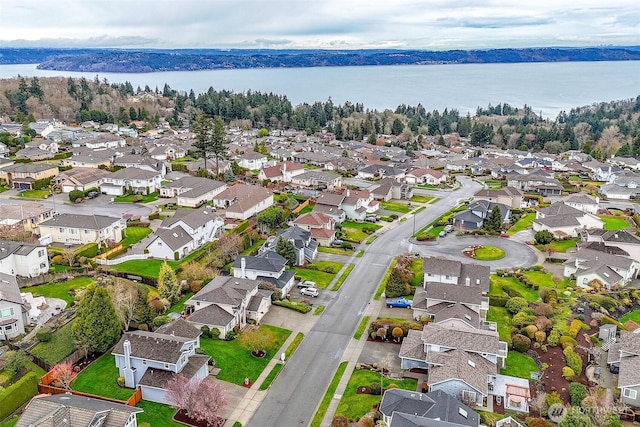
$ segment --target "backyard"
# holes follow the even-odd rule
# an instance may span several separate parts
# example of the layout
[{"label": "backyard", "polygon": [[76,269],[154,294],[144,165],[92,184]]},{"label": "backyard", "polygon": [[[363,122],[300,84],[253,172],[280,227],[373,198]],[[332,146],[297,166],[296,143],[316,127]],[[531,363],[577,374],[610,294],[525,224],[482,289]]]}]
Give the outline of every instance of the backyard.
[{"label": "backyard", "polygon": [[522,216],[516,223],[507,230],[507,234],[512,235],[520,231],[522,231],[532,226],[532,223],[536,216],[536,213],[527,213]]},{"label": "backyard", "polygon": [[355,370],[351,376],[336,410],[336,415],[340,414],[351,420],[358,420],[363,416],[372,410],[374,406],[380,403],[381,399],[381,395],[359,394],[357,392],[358,387],[363,386],[369,387],[372,383],[380,385],[382,380],[383,387],[387,387],[392,384],[396,384],[399,388],[407,390],[416,390],[417,382],[413,379],[391,379],[382,377],[380,373],[368,370]]},{"label": "backyard", "polygon": [[73,353],[76,348],[72,334],[72,322],[70,322],[53,333],[50,341],[38,343],[30,352],[33,355],[43,360],[50,365],[54,365]]},{"label": "backyard", "polygon": [[640,309],[639,309],[628,313],[621,317],[620,320],[621,323],[624,323],[630,320],[638,324],[640,324]]},{"label": "backyard", "polygon": [[509,351],[506,360],[505,368],[499,371],[503,375],[507,375],[526,379],[530,379],[532,371],[533,372],[539,371],[535,362],[530,356],[514,351]]},{"label": "backyard", "polygon": [[615,216],[599,215],[599,217],[604,223],[604,230],[620,230],[630,228],[631,226],[624,217],[620,216]]},{"label": "backyard", "polygon": [[72,382],[71,387],[73,390],[105,397],[125,401],[133,394],[134,390],[118,386],[117,381],[119,374],[118,369],[115,364],[115,356],[107,353],[95,361],[80,373],[76,379]]},{"label": "backyard", "polygon": [[277,355],[278,351],[291,333],[290,330],[264,324],[260,326],[260,330],[268,331],[272,333],[274,338],[264,349],[267,353],[266,357],[258,358],[252,355],[251,351],[241,346],[238,340],[227,341],[205,338],[201,340],[201,349],[214,360],[216,367],[222,369],[217,376],[218,379],[239,385],[243,384],[246,377],[252,382],[256,380],[272,358]]},{"label": "backyard", "polygon": [[58,282],[23,288],[22,287],[21,292],[31,292],[35,295],[41,295],[47,298],[58,298],[66,301],[68,306],[73,303],[73,296],[69,294],[69,291],[85,287],[95,282],[92,277],[79,277],[63,282]]},{"label": "backyard", "polygon": [[492,322],[496,322],[500,340],[509,343],[511,342],[511,315],[506,308],[502,307],[490,306],[487,313],[487,320]]},{"label": "backyard", "polygon": [[129,247],[140,241],[145,237],[153,231],[147,227],[130,226],[124,229],[124,233],[126,237],[120,242],[124,247]]},{"label": "backyard", "polygon": [[547,245],[536,245],[536,248],[541,251],[548,251],[564,253],[571,249],[575,248],[577,244],[577,239],[569,239],[565,240],[555,240]]}]

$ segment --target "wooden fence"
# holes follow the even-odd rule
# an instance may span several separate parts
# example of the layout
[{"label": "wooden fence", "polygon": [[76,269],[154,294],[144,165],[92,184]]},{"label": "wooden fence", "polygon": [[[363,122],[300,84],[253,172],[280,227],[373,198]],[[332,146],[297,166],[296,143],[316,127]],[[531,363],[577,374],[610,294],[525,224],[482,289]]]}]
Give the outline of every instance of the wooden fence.
[{"label": "wooden fence", "polygon": [[303,210],[303,209],[309,205],[311,204],[310,199],[307,199],[302,203],[297,206],[292,212],[292,213],[296,214]]},{"label": "wooden fence", "polygon": [[49,371],[42,377],[40,382],[38,385],[38,392],[41,394],[49,394],[53,395],[58,394],[70,393],[74,395],[88,397],[120,404],[124,404],[130,406],[135,406],[142,398],[142,393],[140,388],[137,388],[129,398],[125,401],[109,398],[102,396],[71,390],[51,385],[55,378],[51,371]]},{"label": "wooden fence", "polygon": [[108,256],[113,253],[122,250],[124,247],[120,244],[118,244],[118,245],[106,252],[99,255],[95,257],[96,261],[98,259],[108,259]]},{"label": "wooden fence", "polygon": [[53,282],[65,281],[76,277],[92,275],[87,268],[78,270],[70,271],[65,271],[53,273],[47,273],[34,277],[25,277],[19,276],[16,278],[20,288],[34,286],[43,284]]}]

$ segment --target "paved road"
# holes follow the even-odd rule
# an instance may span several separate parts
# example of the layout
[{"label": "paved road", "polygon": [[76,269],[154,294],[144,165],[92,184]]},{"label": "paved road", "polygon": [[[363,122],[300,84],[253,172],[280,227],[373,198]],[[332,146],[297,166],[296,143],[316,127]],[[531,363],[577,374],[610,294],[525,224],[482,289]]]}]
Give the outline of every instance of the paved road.
[{"label": "paved road", "polygon": [[[357,264],[339,291],[327,305],[326,309],[288,362],[286,367],[276,379],[266,397],[247,425],[248,427],[277,426],[282,427],[307,426],[312,418],[321,399],[366,308],[394,256],[406,252],[408,241],[414,230],[413,220],[395,224],[395,228],[380,235],[367,249],[363,257],[355,259]],[[462,178],[464,184],[461,190],[444,194],[438,202],[416,215],[416,225],[418,229],[434,220],[461,201],[470,197],[481,186],[467,178]]]}]

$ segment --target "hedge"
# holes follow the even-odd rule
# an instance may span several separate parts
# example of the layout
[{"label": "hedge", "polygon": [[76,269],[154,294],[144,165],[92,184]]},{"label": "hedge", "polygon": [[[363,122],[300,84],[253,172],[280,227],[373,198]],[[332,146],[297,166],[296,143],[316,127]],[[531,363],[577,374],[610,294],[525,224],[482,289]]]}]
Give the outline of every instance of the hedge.
[{"label": "hedge", "polygon": [[121,248],[116,250],[115,250],[107,255],[107,259],[111,260],[112,259],[127,252],[128,248],[124,247]]},{"label": "hedge", "polygon": [[490,306],[501,307],[505,307],[505,306],[507,302],[511,297],[504,295],[506,296],[498,295],[493,295],[489,297],[489,304]]},{"label": "hedge", "polygon": [[82,246],[75,251],[77,257],[83,257],[90,258],[95,257],[98,253],[98,244],[96,243],[89,243]]},{"label": "hedge", "polygon": [[41,378],[35,372],[29,372],[12,385],[0,392],[0,420],[4,419],[19,408],[37,394],[37,386]]},{"label": "hedge", "polygon": [[249,226],[249,221],[247,220],[245,220],[241,222],[235,227],[234,227],[232,231],[237,234],[240,234],[244,232]]},{"label": "hedge", "polygon": [[291,309],[303,313],[308,313],[313,308],[309,305],[304,303],[294,301],[284,300],[274,301],[271,303],[274,305],[280,306]]}]

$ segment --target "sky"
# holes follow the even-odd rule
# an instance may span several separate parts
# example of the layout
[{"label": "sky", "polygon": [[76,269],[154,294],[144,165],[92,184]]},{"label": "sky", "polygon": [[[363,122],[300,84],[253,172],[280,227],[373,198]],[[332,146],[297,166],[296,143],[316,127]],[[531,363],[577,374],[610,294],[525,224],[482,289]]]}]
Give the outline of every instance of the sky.
[{"label": "sky", "polygon": [[424,0],[367,0],[125,0],[0,0],[0,47],[104,47],[127,48],[204,48],[357,49],[380,48],[440,50],[561,46],[640,45],[640,6],[637,0]]}]

